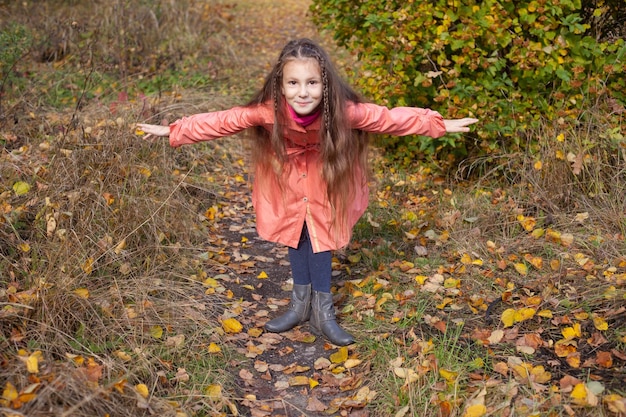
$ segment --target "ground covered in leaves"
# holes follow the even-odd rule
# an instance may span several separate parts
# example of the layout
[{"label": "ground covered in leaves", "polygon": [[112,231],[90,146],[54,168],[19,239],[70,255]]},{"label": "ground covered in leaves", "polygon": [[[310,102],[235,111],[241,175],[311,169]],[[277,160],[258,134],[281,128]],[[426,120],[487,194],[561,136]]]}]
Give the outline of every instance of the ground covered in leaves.
[{"label": "ground covered in leaves", "polygon": [[[308,0],[192,3],[205,25],[220,28],[207,42],[210,51],[220,50],[220,59],[192,64],[207,67],[206,84],[197,91],[179,86],[146,94],[142,89],[147,73],[124,79],[108,94],[92,72],[79,72],[86,86],[65,80],[46,90],[73,91],[61,107],[48,108],[27,100],[8,101],[0,135],[2,142],[0,204],[0,412],[5,416],[108,415],[218,416],[223,415],[274,416],[621,416],[626,415],[626,256],[623,195],[596,195],[592,203],[548,184],[569,176],[581,182],[595,161],[593,151],[577,149],[573,131],[549,138],[554,161],[526,161],[520,156],[522,171],[508,185],[484,176],[479,181],[445,178],[422,165],[399,166],[372,152],[373,179],[370,209],[356,227],[352,243],[333,257],[333,288],[340,323],[358,339],[354,345],[340,348],[312,335],[305,324],[282,334],[264,333],[263,323],[285,310],[290,292],[290,272],[285,248],[261,240],[256,236],[245,142],[238,138],[174,150],[165,143],[145,143],[134,130],[135,121],[162,123],[193,112],[215,110],[245,102],[286,40],[301,36],[319,37],[307,19]],[[71,57],[57,56],[53,62],[32,64],[31,72],[63,73]],[[618,163],[614,183],[625,184],[624,171]],[[337,50],[340,67],[350,61],[349,55]]]}]

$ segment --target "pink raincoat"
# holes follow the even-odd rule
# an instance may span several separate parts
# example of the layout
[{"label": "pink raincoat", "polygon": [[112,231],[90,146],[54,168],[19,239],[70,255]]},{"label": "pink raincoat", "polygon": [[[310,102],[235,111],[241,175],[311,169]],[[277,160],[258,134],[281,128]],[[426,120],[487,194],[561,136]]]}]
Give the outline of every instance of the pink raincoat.
[{"label": "pink raincoat", "polygon": [[[306,221],[314,252],[319,252],[341,248],[349,242],[353,227],[367,208],[369,193],[364,177],[358,178],[357,195],[348,210],[344,227],[332,228],[332,216],[326,194],[326,186],[321,176],[321,163],[319,149],[320,118],[304,128],[289,116],[284,131],[289,167],[285,168],[284,191],[279,188],[256,187],[257,177],[253,189],[252,199],[256,214],[257,232],[261,238],[293,247],[297,247],[304,223]],[[170,125],[170,145],[174,147],[218,138],[235,134],[250,127],[261,126],[271,132],[274,123],[273,104],[246,107],[235,107],[229,110],[198,114],[178,120]],[[352,104],[348,104],[348,115],[353,128],[369,132],[396,135],[423,135],[433,137],[443,136],[446,132],[442,115],[429,109],[405,107],[389,108],[367,103]]]}]

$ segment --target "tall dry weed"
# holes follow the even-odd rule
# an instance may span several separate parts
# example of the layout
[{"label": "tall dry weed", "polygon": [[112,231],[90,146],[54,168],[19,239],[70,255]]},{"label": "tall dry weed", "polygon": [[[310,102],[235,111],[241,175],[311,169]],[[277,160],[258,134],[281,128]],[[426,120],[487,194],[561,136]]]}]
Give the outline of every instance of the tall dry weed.
[{"label": "tall dry weed", "polygon": [[[464,176],[479,174],[469,198],[456,202],[460,218],[472,218],[473,222],[459,222],[455,238],[471,246],[475,241],[470,232],[499,237],[510,242],[519,239],[525,232],[517,219],[519,215],[537,218],[538,226],[555,228],[579,236],[578,243],[603,259],[615,259],[626,251],[624,240],[626,233],[626,140],[622,109],[612,109],[610,102],[589,109],[576,126],[546,122],[539,128],[527,135],[528,141],[525,147],[498,157],[492,156],[462,164],[460,168]],[[537,249],[541,252],[543,244],[539,241]]]},{"label": "tall dry weed", "polygon": [[[218,187],[205,181],[204,175],[218,165],[228,170],[227,151],[204,152],[189,148],[173,151],[166,142],[148,144],[134,135],[132,126],[142,115],[139,103],[126,103],[112,114],[110,108],[95,103],[76,112],[55,114],[51,126],[29,127],[38,134],[5,150],[1,162],[3,219],[0,223],[0,304],[0,351],[4,353],[0,376],[22,390],[29,385],[19,356],[41,352],[37,376],[61,387],[52,391],[46,383],[33,401],[23,403],[22,410],[31,416],[42,415],[52,406],[56,416],[72,409],[71,415],[141,415],[146,406],[132,388],[141,382],[151,388],[152,410],[162,415],[175,415],[175,408],[158,398],[174,396],[185,390],[187,402],[203,401],[202,389],[216,379],[228,386],[230,377],[206,356],[208,343],[219,340],[217,319],[223,310],[221,295],[206,295],[202,277],[215,273],[213,264],[199,257],[206,249],[209,233],[201,215],[217,201]],[[191,362],[202,368],[201,379],[178,385],[170,383],[178,369],[162,361],[165,356],[175,363]],[[152,111],[158,119],[222,104],[219,98],[217,103],[157,105]],[[32,185],[30,190],[20,195],[8,187],[20,182]],[[27,132],[16,132],[18,137],[26,137]]]}]

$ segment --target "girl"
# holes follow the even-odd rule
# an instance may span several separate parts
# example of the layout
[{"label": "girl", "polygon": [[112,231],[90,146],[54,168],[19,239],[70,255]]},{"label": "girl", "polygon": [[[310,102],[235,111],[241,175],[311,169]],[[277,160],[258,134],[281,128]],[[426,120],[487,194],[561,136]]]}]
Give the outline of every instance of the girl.
[{"label": "girl", "polygon": [[471,118],[444,120],[439,113],[427,109],[404,107],[390,109],[364,102],[357,93],[341,79],[324,50],[310,39],[298,39],[290,42],[285,46],[262,88],[247,105],[226,110],[184,117],[168,126],[137,124],[138,128],[146,133],[145,139],[169,136],[169,144],[175,147],[235,134],[247,128],[253,128],[252,155],[255,171],[252,199],[257,218],[257,231],[261,238],[287,245],[294,283],[289,308],[284,314],[266,323],[266,331],[284,332],[309,319],[313,333],[325,335],[335,345],[347,345],[354,342],[354,338],[337,324],[331,292],[331,251],[345,246],[349,241],[353,227],[368,205],[368,191],[366,179],[368,132],[398,135],[420,135],[439,137],[448,132],[469,132],[468,126],[478,121]]}]

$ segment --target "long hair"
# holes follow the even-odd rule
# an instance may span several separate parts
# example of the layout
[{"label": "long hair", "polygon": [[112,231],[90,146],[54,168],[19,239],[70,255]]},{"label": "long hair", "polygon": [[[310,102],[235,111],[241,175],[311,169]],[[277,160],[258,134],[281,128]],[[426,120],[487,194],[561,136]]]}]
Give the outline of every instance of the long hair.
[{"label": "long hair", "polygon": [[261,127],[256,128],[252,148],[252,158],[256,166],[258,174],[265,177],[274,176],[279,183],[287,162],[283,130],[288,114],[281,90],[284,65],[292,60],[311,58],[316,60],[320,68],[323,87],[320,135],[320,155],[322,163],[322,177],[326,185],[326,194],[331,210],[333,227],[346,228],[347,211],[356,194],[356,188],[362,186],[367,170],[367,153],[368,137],[366,132],[352,129],[347,114],[347,102],[359,103],[363,101],[360,95],[353,90],[339,75],[325,50],[312,40],[305,38],[291,41],[283,48],[273,68],[266,78],[263,86],[247,104],[251,105],[273,102],[275,123],[271,132]]}]

